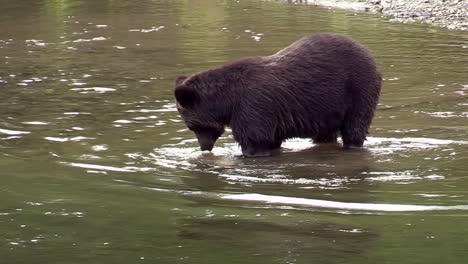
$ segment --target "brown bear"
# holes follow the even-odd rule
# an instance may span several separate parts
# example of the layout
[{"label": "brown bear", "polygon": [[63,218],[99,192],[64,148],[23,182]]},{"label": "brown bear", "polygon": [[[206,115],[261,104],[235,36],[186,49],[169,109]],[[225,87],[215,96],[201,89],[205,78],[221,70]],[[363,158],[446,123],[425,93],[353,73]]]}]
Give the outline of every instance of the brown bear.
[{"label": "brown bear", "polygon": [[361,148],[368,132],[377,105],[381,87],[381,75],[375,62],[368,49],[348,37],[332,34],[322,34],[303,37],[289,46],[270,56],[245,58],[221,67],[194,74],[188,77],[182,76],[177,78],[175,92],[177,108],[187,127],[195,133],[202,150],[211,150],[226,126],[231,127],[234,138],[240,145],[243,155],[247,157],[268,156],[288,138],[312,138],[315,143],[336,143],[338,134],[341,134],[344,148]]}]

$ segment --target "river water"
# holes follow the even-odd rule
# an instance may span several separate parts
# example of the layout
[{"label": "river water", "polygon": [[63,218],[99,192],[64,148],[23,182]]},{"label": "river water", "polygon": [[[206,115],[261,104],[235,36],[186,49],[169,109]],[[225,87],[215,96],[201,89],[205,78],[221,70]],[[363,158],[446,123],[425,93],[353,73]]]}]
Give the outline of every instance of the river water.
[{"label": "river water", "polygon": [[[468,34],[426,26],[395,24],[376,16],[275,2],[253,1],[164,1],[160,0],[98,1],[0,0],[0,255],[1,263],[346,263],[464,263],[468,257]],[[187,130],[176,111],[173,97],[174,79],[178,76],[211,68],[242,57],[272,54],[305,34],[332,32],[349,35],[367,46],[373,51],[385,77],[381,101],[364,151],[343,151],[337,146],[315,146],[308,140],[289,140],[278,155],[269,158],[243,159],[230,133],[220,139],[212,153],[200,153],[193,134]]]}]

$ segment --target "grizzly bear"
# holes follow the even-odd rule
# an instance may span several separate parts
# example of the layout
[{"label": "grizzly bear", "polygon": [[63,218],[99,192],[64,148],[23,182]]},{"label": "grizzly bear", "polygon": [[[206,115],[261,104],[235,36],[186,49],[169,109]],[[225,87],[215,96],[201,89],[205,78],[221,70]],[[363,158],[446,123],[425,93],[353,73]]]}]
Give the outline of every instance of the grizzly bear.
[{"label": "grizzly bear", "polygon": [[175,96],[178,110],[187,127],[195,133],[202,150],[212,150],[215,142],[223,133],[226,126],[230,127],[234,138],[240,145],[243,155],[247,157],[268,156],[288,138],[312,138],[315,143],[336,143],[338,134],[342,136],[343,148],[361,148],[368,132],[379,98],[382,79],[377,66],[368,49],[348,37],[332,34],[321,34],[304,37],[289,46],[270,56],[245,58],[221,67],[194,74],[188,77],[182,76],[176,79]]}]

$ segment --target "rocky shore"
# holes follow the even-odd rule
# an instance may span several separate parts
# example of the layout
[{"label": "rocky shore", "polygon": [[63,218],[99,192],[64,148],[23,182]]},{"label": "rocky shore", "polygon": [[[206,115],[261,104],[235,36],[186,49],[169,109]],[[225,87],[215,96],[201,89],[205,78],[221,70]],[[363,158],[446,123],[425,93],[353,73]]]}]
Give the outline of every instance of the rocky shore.
[{"label": "rocky shore", "polygon": [[419,22],[442,27],[452,30],[457,30],[468,31],[468,0],[288,0],[288,2],[302,3],[318,5],[333,8],[352,9],[350,10],[381,13],[392,21],[406,23]]}]

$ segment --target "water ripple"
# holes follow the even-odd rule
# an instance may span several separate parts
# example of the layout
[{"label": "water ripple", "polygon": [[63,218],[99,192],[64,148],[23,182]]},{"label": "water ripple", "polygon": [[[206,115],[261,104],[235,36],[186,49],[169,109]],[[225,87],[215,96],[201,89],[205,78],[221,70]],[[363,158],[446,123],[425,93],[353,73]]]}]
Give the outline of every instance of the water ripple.
[{"label": "water ripple", "polygon": [[369,211],[394,212],[403,212],[426,211],[436,211],[459,210],[468,210],[468,205],[454,205],[450,206],[430,205],[391,204],[361,203],[340,202],[324,200],[302,198],[267,195],[252,193],[247,194],[233,194],[220,196],[223,199],[241,201],[258,202],[281,205],[300,206],[334,209],[348,210]]},{"label": "water ripple", "polygon": [[24,131],[20,131],[5,129],[0,129],[0,133],[2,134],[11,135],[18,135],[29,134],[32,132]]},{"label": "water ripple", "polygon": [[[338,210],[337,213],[349,213],[353,211],[364,212],[406,212],[429,211],[433,211],[468,210],[468,205],[427,205],[405,204],[379,203],[367,203],[341,202],[319,199],[302,198],[254,193],[220,193],[200,191],[173,190],[164,188],[152,187],[143,187],[141,188],[159,192],[174,192],[184,196],[226,200],[250,202],[251,203],[283,206],[275,209],[287,209],[287,210],[303,208],[316,208]],[[118,182],[133,185],[133,183],[128,181],[116,180]]]}]

